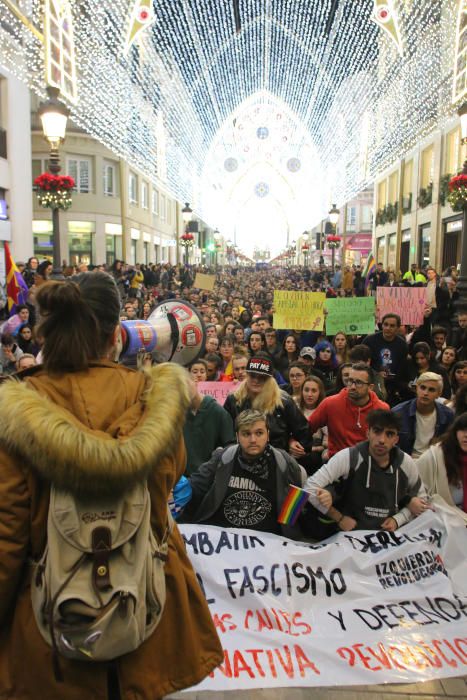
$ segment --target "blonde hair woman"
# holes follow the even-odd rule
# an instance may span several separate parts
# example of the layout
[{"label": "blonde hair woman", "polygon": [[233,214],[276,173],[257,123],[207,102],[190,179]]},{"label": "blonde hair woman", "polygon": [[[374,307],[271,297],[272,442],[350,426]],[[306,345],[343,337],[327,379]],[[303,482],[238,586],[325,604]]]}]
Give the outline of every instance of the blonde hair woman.
[{"label": "blonde hair woman", "polygon": [[249,359],[247,366],[247,377],[232,394],[227,397],[224,407],[231,416],[234,423],[237,416],[246,409],[255,409],[267,414],[270,444],[275,447],[284,449],[297,458],[305,455],[311,444],[311,438],[306,420],[297,407],[293,399],[280,389],[274,377],[274,372],[271,358],[266,353],[258,353]]}]

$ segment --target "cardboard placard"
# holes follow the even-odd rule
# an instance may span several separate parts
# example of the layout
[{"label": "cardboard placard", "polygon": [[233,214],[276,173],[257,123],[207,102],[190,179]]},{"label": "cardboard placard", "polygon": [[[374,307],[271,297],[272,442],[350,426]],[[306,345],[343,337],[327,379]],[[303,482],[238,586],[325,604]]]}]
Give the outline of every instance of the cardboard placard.
[{"label": "cardboard placard", "polygon": [[325,293],[317,292],[300,292],[294,291],[274,290],[274,307],[273,324],[275,329],[296,330],[314,330],[319,331],[323,330],[324,324],[324,305],[326,298]]}]

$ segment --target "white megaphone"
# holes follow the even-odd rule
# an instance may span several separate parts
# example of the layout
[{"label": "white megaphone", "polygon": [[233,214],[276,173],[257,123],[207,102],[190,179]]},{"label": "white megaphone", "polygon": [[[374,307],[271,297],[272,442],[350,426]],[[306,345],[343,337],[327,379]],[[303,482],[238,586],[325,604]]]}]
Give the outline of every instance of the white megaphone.
[{"label": "white megaphone", "polygon": [[126,359],[136,356],[141,352],[151,353],[157,363],[173,361],[185,366],[197,359],[204,347],[205,341],[205,330],[202,318],[197,310],[186,301],[173,299],[162,302],[154,310],[147,320],[122,321],[122,351],[119,359]]}]

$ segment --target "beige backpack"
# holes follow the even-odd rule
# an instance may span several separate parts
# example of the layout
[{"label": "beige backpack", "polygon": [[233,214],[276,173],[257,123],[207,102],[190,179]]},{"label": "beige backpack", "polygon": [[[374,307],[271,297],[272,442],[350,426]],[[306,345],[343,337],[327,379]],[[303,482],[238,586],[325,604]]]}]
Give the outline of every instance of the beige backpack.
[{"label": "beige backpack", "polygon": [[54,650],[55,663],[59,654],[69,659],[83,661],[108,661],[135,650],[151,635],[161,619],[166,597],[164,565],[168,555],[168,540],[173,524],[169,511],[167,529],[161,544],[156,541],[150,522],[151,503],[147,484],[138,484],[131,491],[119,498],[111,498],[107,501],[77,498],[71,494],[51,488],[47,530],[47,546],[32,575],[31,590],[33,610],[41,635]]}]

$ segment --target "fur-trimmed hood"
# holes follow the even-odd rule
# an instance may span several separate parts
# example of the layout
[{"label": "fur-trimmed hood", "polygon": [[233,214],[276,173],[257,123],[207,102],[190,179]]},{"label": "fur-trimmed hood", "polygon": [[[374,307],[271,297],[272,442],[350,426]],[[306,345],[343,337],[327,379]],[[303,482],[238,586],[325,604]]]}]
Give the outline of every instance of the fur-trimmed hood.
[{"label": "fur-trimmed hood", "polygon": [[[70,375],[50,388],[49,379],[45,373],[27,381],[8,380],[0,389],[0,444],[39,472],[42,477],[53,482],[56,486],[78,494],[89,493],[96,495],[125,490],[139,480],[147,478],[160,460],[174,452],[178,446],[187,408],[190,402],[186,371],[177,365],[166,363],[149,370],[146,381],[140,375],[118,366],[103,363],[102,367],[91,368],[88,372]],[[114,410],[113,420],[102,422],[102,414]],[[121,414],[117,413],[121,403]]]}]

